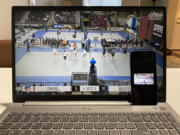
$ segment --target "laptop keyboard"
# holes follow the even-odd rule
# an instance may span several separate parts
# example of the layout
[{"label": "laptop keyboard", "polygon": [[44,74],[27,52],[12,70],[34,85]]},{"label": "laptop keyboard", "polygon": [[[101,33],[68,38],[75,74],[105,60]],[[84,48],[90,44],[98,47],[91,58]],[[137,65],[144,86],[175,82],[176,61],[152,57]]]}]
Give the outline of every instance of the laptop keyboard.
[{"label": "laptop keyboard", "polygon": [[166,112],[160,112],[156,113],[152,112],[145,112],[141,113],[137,112],[122,112],[112,113],[114,112],[106,113],[22,113],[10,112],[0,123],[0,135],[180,135],[180,123],[176,121],[170,113]]}]

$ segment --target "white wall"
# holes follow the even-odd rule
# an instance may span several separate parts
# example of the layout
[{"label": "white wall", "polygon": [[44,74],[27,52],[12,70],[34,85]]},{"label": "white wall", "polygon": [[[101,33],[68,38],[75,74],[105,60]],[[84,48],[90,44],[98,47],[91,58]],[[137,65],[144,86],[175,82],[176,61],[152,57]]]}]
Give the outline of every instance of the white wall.
[{"label": "white wall", "polygon": [[172,41],[171,49],[180,49],[180,24],[178,24],[176,23],[177,17],[177,13],[178,9],[177,11],[178,7],[180,10],[180,0],[178,0],[178,3],[176,4],[178,4],[176,9],[176,13],[174,23],[174,30],[173,34]]},{"label": "white wall", "polygon": [[0,40],[7,39],[11,39],[11,7],[15,5],[19,5],[17,6],[24,5],[28,5],[28,0],[0,0],[0,20],[1,18],[0,25]]}]

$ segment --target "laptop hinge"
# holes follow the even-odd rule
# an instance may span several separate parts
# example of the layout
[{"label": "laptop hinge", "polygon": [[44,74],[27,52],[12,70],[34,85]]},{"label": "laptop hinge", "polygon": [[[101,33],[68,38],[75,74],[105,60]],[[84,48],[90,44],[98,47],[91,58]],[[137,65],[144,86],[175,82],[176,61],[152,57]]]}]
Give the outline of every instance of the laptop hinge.
[{"label": "laptop hinge", "polygon": [[57,101],[55,102],[51,101],[53,102],[49,101],[39,101],[41,102],[35,101],[31,101],[29,102],[25,102],[24,105],[27,106],[50,106],[48,105],[53,106],[51,105],[56,106],[76,106],[74,105],[81,106],[85,106],[83,105],[88,106],[108,106],[117,105],[117,106],[121,105],[125,106],[130,105],[132,104],[130,102],[122,101],[61,101],[57,102]]}]

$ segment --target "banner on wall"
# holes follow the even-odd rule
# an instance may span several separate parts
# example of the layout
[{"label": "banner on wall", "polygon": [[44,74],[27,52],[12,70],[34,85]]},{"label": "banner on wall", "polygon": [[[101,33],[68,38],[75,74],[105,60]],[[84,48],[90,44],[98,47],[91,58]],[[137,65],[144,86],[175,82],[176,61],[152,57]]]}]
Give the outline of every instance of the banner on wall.
[{"label": "banner on wall", "polygon": [[161,44],[163,37],[163,29],[164,31],[163,22],[158,20],[154,22],[154,27],[152,35],[152,41],[156,43]]}]

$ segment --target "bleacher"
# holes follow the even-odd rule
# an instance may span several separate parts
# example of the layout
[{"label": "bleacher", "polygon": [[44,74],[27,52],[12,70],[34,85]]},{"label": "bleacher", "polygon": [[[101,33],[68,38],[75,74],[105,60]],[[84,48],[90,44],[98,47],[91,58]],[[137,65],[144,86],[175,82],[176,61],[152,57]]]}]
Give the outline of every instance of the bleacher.
[{"label": "bleacher", "polygon": [[19,13],[16,13],[15,23],[19,23],[21,20],[24,13],[25,12],[16,11]]},{"label": "bleacher", "polygon": [[91,26],[100,27],[107,27],[107,17],[105,16],[91,16]]},{"label": "bleacher", "polygon": [[48,21],[50,16],[50,12],[38,11],[38,13],[37,15],[37,11],[31,11],[27,18],[26,17],[25,23],[28,24],[42,24],[46,25]]},{"label": "bleacher", "polygon": [[75,13],[73,12],[66,12],[56,11],[55,14],[54,19],[56,24],[75,24]]}]

